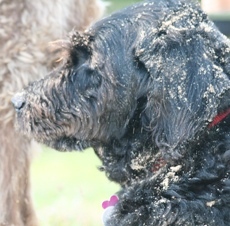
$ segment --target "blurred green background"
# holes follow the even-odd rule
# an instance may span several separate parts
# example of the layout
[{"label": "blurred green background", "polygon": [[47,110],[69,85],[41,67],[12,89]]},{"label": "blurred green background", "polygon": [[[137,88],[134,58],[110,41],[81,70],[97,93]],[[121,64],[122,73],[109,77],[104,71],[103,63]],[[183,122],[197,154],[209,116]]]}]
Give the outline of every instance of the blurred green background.
[{"label": "blurred green background", "polygon": [[100,162],[95,155],[92,149],[88,149],[83,152],[72,152],[64,153],[55,151],[44,147],[42,152],[35,157],[32,166],[32,189],[35,207],[41,224],[41,226],[97,226],[102,225],[101,218],[103,211],[101,205],[102,201],[108,199],[119,190],[118,186],[108,180],[103,173],[96,168],[100,166]]},{"label": "blurred green background", "polygon": [[[82,152],[61,153],[44,147],[42,151],[37,154],[33,161],[31,169],[32,187],[32,194],[35,207],[41,226],[102,226],[102,222],[101,218],[103,213],[101,203],[119,190],[119,186],[109,181],[104,174],[96,168],[101,164],[91,148]],[[108,0],[110,4],[107,11],[107,14],[136,2],[139,0]]]},{"label": "blurred green background", "polygon": [[123,8],[134,3],[142,1],[140,0],[103,0],[109,2],[109,4],[108,8],[107,13],[110,13]]}]

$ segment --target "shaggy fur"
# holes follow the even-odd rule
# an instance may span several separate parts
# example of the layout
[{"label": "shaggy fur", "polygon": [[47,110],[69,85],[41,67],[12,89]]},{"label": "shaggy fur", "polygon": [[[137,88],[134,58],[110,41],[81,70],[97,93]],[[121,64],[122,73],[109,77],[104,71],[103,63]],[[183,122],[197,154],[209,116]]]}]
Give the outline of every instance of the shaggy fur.
[{"label": "shaggy fur", "polygon": [[154,0],[137,4],[100,21],[83,33],[74,33],[66,44],[69,48],[69,56],[62,67],[52,72],[45,78],[28,86],[24,91],[14,96],[13,100],[17,113],[19,128],[35,139],[59,150],[79,150],[92,146],[102,162],[102,166],[109,179],[119,183],[122,188],[118,194],[119,200],[105,226],[142,226],[146,225],[163,226],[226,226],[230,224],[230,126],[230,117],[224,117],[218,122],[215,116],[228,110],[230,106],[230,42],[214,25],[193,1],[179,0]]},{"label": "shaggy fur", "polygon": [[0,3],[0,44],[1,48],[0,55],[0,226],[33,226],[37,224],[30,195],[30,189],[29,168],[31,159],[30,140],[14,131],[14,111],[10,101],[13,93],[21,89],[31,81],[39,78],[48,72],[47,68],[51,68],[56,58],[49,51],[47,47],[49,42],[66,36],[66,32],[72,30],[74,26],[77,29],[82,29],[89,25],[92,21],[100,17],[104,9],[102,2],[95,0],[67,0],[63,1],[57,0],[38,0],[34,1],[28,0],[19,0],[15,1],[9,0],[2,0]]}]

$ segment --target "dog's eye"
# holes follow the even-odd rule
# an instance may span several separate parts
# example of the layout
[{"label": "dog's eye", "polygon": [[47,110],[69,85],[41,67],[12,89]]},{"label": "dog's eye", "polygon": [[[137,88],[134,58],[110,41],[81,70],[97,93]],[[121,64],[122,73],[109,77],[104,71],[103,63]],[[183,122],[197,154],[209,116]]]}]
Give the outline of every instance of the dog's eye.
[{"label": "dog's eye", "polygon": [[101,76],[98,74],[86,64],[82,64],[73,74],[72,72],[71,81],[78,87],[77,89],[82,93],[90,89],[98,88],[101,84]]}]

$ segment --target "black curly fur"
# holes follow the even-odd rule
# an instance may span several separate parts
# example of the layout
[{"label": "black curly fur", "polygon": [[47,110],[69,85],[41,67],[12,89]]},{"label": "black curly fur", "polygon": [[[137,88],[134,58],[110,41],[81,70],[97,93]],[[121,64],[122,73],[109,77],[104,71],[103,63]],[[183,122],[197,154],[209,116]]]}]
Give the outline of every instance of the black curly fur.
[{"label": "black curly fur", "polygon": [[119,200],[105,226],[142,226],[146,225],[163,226],[225,226],[230,224],[230,120],[228,116],[212,127],[209,126],[214,117],[230,107],[230,42],[219,31],[195,3],[183,0],[153,0],[134,5],[98,22],[83,34],[73,33],[68,44],[69,55],[62,67],[54,71],[42,80],[32,84],[21,93],[16,95],[13,101],[17,110],[18,124],[25,132],[41,142],[60,150],[80,150],[92,146],[102,162],[102,167],[110,179],[120,184],[122,188],[118,194]]}]

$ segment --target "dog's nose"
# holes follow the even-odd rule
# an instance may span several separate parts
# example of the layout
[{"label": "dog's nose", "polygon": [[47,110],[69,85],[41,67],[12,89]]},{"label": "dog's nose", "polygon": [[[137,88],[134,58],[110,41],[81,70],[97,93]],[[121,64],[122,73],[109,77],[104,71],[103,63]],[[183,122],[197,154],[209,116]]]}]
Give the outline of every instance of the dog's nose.
[{"label": "dog's nose", "polygon": [[25,103],[25,95],[22,91],[22,93],[18,93],[12,97],[11,102],[12,102],[15,109],[18,110],[22,109],[24,107]]}]

